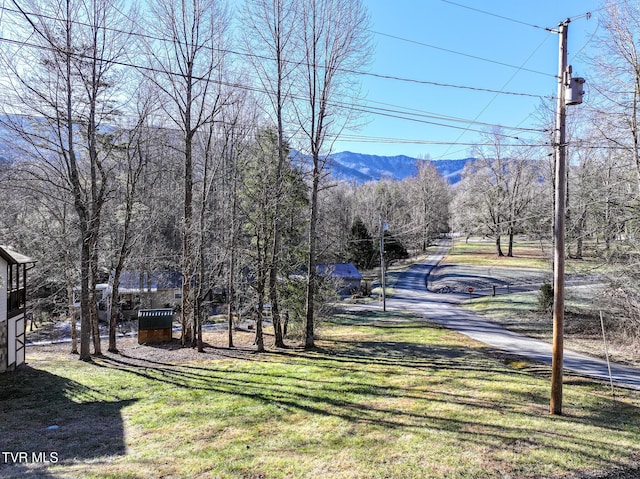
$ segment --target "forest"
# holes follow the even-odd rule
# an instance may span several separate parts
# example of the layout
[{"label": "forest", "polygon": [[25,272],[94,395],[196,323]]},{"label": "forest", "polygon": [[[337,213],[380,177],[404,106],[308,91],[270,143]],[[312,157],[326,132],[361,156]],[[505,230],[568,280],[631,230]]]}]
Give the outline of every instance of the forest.
[{"label": "forest", "polygon": [[[268,304],[276,347],[285,346],[286,333],[299,335],[306,347],[314,347],[314,332],[329,290],[317,274],[317,264],[349,261],[366,270],[379,263],[379,236],[386,235],[388,261],[424,252],[439,235],[481,236],[495,239],[497,256],[517,255],[514,237],[525,235],[548,245],[553,233],[553,101],[541,102],[535,139],[515,138],[497,127],[487,128],[458,184],[449,185],[429,162],[419,161],[416,177],[359,184],[332,179],[327,162],[341,130],[362,120],[353,92],[374,51],[365,4],[359,0],[248,0],[237,5],[218,0],[131,2],[107,0],[61,0],[6,3],[2,8],[3,111],[0,120],[0,243],[10,245],[38,261],[30,276],[30,300],[35,314],[75,322],[74,293],[79,293],[79,359],[101,353],[95,285],[110,277],[115,291],[124,272],[178,271],[183,289],[174,306],[182,322],[181,345],[202,348],[202,326],[211,307],[212,293],[221,291],[226,305],[230,348],[233,344],[233,318],[255,309],[257,350],[265,350],[262,319]],[[599,42],[600,56],[588,59],[592,74],[587,104],[570,112],[567,255],[578,260],[597,257],[599,272],[613,272],[609,293],[623,308],[633,331],[640,332],[640,289],[637,284],[640,171],[640,63],[636,51],[640,14],[634,2],[609,2]],[[109,351],[117,351],[115,328],[119,310],[118,295],[112,294]],[[304,160],[289,153],[294,150],[304,153]]]}]

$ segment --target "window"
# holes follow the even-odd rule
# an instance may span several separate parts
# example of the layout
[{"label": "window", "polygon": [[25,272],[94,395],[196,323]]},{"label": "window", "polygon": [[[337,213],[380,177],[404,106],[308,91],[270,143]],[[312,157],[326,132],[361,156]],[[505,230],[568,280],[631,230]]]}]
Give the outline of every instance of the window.
[{"label": "window", "polygon": [[8,312],[11,317],[13,313],[18,313],[25,309],[26,303],[26,264],[9,264],[7,273]]}]

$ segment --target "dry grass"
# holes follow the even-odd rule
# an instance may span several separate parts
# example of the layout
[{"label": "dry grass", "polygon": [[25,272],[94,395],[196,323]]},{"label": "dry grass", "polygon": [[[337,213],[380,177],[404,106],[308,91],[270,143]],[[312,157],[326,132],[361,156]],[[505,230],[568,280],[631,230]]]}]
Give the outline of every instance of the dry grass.
[{"label": "dry grass", "polygon": [[[514,244],[514,257],[503,256],[499,257],[496,252],[495,241],[476,238],[471,238],[467,241],[460,239],[456,240],[452,249],[445,259],[442,264],[473,265],[478,265],[496,267],[546,269],[550,267],[551,251],[548,246],[534,241],[527,241],[517,240]],[[507,254],[507,245],[505,241],[502,246],[503,253]]]}]

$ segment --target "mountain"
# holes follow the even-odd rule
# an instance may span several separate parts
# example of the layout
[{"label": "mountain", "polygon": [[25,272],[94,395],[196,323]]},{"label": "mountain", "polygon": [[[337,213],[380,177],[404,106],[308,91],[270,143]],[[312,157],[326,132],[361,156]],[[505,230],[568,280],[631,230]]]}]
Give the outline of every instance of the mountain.
[{"label": "mountain", "polygon": [[[393,156],[382,156],[349,152],[342,152],[331,155],[329,159],[328,166],[333,178],[362,183],[369,181],[377,181],[384,178],[400,180],[413,176],[417,173],[417,163],[423,161],[429,161],[434,165],[442,176],[452,184],[457,183],[460,179],[462,170],[467,163],[474,160],[473,158],[446,160],[422,160],[403,155]],[[291,156],[295,158],[302,159],[305,163],[311,160],[298,152],[294,151]]]}]

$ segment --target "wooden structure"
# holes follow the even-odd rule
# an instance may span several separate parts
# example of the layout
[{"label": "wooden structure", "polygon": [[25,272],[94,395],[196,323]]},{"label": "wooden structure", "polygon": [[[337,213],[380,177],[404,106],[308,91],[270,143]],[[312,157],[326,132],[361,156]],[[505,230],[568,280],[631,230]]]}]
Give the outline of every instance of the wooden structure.
[{"label": "wooden structure", "polygon": [[0,373],[13,370],[25,363],[25,341],[27,273],[34,261],[27,257],[4,246],[0,246]]},{"label": "wooden structure", "polygon": [[173,309],[147,309],[138,311],[138,344],[153,344],[165,342],[170,342],[172,339],[172,329],[174,314]]}]

